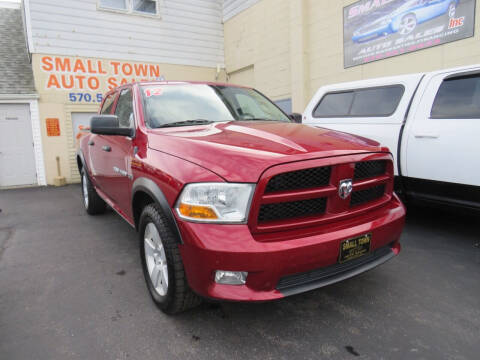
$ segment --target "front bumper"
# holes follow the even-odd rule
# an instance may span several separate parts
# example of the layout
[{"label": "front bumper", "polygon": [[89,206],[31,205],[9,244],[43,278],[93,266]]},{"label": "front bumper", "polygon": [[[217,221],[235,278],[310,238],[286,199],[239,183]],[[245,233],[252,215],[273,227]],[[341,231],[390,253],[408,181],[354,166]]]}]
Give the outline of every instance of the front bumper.
[{"label": "front bumper", "polygon": [[[405,208],[396,195],[386,205],[350,220],[343,224],[325,225],[314,234],[303,235],[291,240],[261,242],[256,240],[247,225],[226,225],[193,223],[177,220],[184,243],[180,247],[182,257],[189,285],[199,295],[213,299],[235,301],[268,301],[321,287],[351,277],[368,270],[388,260],[398,254],[400,250],[399,240],[405,219]],[[344,240],[367,233],[372,233],[371,253],[349,263],[342,267],[337,264],[340,248],[340,243]],[[215,270],[248,271],[248,277],[245,285],[235,286],[214,283]]]}]

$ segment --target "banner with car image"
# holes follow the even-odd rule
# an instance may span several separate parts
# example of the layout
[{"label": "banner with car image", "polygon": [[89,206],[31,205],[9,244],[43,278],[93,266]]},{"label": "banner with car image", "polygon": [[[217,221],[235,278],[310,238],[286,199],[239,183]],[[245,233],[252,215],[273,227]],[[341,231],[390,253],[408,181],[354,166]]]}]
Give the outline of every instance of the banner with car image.
[{"label": "banner with car image", "polygon": [[474,36],[475,14],[476,0],[362,0],[344,8],[344,64],[346,68],[379,60],[470,37]]}]

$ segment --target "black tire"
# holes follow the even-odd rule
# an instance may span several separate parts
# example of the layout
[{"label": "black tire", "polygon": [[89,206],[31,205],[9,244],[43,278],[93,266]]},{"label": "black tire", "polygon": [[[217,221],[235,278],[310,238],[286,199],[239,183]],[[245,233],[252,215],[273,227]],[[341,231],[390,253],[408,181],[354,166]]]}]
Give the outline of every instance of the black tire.
[{"label": "black tire", "polygon": [[[142,266],[147,287],[154,302],[161,310],[167,314],[176,314],[197,306],[202,302],[201,298],[192,291],[188,284],[183,264],[178,245],[171,229],[161,209],[155,204],[149,204],[142,211],[139,222],[139,243]],[[153,223],[160,236],[160,240],[163,246],[165,253],[168,271],[168,287],[165,295],[160,295],[153,284],[148,270],[145,252],[145,232],[146,228],[149,223]]]},{"label": "black tire", "polygon": [[[87,213],[90,215],[94,215],[104,213],[106,209],[106,204],[102,198],[98,195],[95,189],[91,183],[87,173],[86,173],[85,169],[82,169],[81,172],[82,197],[83,203]],[[84,193],[87,192],[87,194]]]}]

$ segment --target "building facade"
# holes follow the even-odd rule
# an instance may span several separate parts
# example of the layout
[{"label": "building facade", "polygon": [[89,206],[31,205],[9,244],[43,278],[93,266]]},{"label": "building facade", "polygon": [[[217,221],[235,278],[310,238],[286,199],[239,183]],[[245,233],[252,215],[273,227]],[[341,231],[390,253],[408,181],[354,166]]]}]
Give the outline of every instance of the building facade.
[{"label": "building facade", "polygon": [[[256,87],[274,99],[292,103],[292,110],[302,113],[309,100],[321,85],[403,74],[429,71],[480,63],[480,8],[475,0],[262,0],[255,1],[226,0],[230,10],[224,21],[225,53],[225,65],[231,81],[248,84]],[[402,30],[399,23],[410,19],[416,27]],[[455,11],[449,13],[448,8],[455,3]],[[372,38],[361,37],[362,32]],[[376,34],[368,30],[379,30]]]},{"label": "building facade", "polygon": [[44,169],[42,139],[40,135],[40,119],[38,113],[38,96],[35,89],[33,76],[23,30],[22,12],[19,5],[11,4],[0,4],[0,33],[0,161],[0,187],[5,187],[36,184],[45,185],[46,181]]},{"label": "building facade", "polygon": [[88,125],[90,116],[97,111],[104,93],[115,86],[133,81],[162,79],[171,80],[225,80],[222,70],[224,61],[222,13],[222,0],[195,0],[179,2],[174,0],[93,0],[52,2],[47,0],[25,0],[23,4],[28,42],[37,93],[46,180],[47,184],[54,184],[54,177],[63,176],[67,182],[78,182],[79,178],[76,162],[76,138],[82,126]]},{"label": "building facade", "polygon": [[[133,81],[158,79],[181,80],[222,81],[255,87],[271,98],[287,112],[302,112],[309,100],[321,85],[377,77],[436,70],[450,67],[480,63],[478,8],[475,0],[146,0],[66,0],[59,2],[44,0],[23,0],[22,5],[25,35],[35,86],[27,89],[20,100],[28,105],[34,149],[32,156],[35,170],[34,184],[53,184],[56,177],[63,176],[68,183],[80,181],[75,159],[77,138],[82,126],[88,125],[90,116],[97,111],[104,93],[115,86]],[[9,101],[6,95],[0,95],[0,102]]]}]

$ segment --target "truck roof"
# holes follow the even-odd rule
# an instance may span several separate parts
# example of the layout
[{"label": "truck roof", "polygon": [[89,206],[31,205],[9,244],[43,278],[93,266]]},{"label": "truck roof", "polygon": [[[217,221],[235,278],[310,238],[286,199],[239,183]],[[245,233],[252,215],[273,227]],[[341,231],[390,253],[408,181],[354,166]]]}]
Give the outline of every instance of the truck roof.
[{"label": "truck roof", "polygon": [[330,88],[339,88],[343,89],[352,88],[359,88],[369,86],[374,86],[378,83],[381,83],[383,85],[387,83],[403,83],[410,80],[415,80],[419,81],[421,77],[427,75],[432,76],[449,72],[456,72],[475,71],[480,70],[480,64],[474,64],[472,65],[438,70],[430,72],[412,73],[393,76],[385,77],[370,78],[349,82],[343,82],[328,84],[321,87],[318,89],[327,87]]},{"label": "truck roof", "polygon": [[217,82],[205,81],[141,81],[139,82],[133,82],[130,84],[145,85],[169,85],[190,84],[197,84],[204,85],[219,86],[232,87],[251,88],[246,86],[228,83]]}]

